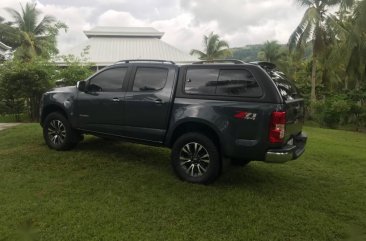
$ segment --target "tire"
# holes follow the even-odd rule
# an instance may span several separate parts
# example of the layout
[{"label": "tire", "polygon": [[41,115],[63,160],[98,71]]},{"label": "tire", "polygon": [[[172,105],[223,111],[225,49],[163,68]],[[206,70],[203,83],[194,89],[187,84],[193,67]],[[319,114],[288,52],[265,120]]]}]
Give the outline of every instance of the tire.
[{"label": "tire", "polygon": [[177,139],[172,148],[171,157],[171,161],[174,172],[181,180],[193,183],[204,184],[208,184],[214,182],[219,177],[221,169],[221,157],[218,148],[212,140],[203,134],[195,132],[191,132],[183,135]]},{"label": "tire", "polygon": [[82,136],[72,129],[70,124],[66,118],[61,113],[57,112],[53,112],[46,117],[43,126],[43,134],[45,141],[49,148],[53,149],[58,151],[69,150],[76,146],[78,142],[82,139]]}]

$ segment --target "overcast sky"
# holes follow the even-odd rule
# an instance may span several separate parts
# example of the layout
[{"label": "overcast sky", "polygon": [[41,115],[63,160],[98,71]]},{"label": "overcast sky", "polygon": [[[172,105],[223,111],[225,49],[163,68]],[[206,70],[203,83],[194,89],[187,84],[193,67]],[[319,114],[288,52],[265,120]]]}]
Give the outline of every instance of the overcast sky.
[{"label": "overcast sky", "polygon": [[[163,40],[187,52],[193,48],[202,49],[202,34],[208,34],[212,31],[219,34],[222,38],[228,41],[231,47],[240,47],[250,44],[262,43],[267,40],[277,40],[282,43],[286,43],[290,34],[298,24],[305,10],[294,0],[133,0],[39,0],[37,7],[45,14],[52,15],[67,24],[69,28],[67,33],[61,33],[59,37],[59,49],[64,50],[79,44],[87,39],[82,30],[87,30],[95,26],[151,26],[165,33]],[[20,10],[20,3],[25,4],[27,0],[0,0],[0,15],[8,18],[4,8],[9,7]]]}]

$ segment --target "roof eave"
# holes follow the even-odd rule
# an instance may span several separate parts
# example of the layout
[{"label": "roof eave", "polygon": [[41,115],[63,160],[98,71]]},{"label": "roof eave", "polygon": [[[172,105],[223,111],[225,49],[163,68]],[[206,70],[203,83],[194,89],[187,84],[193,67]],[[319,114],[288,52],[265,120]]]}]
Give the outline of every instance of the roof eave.
[{"label": "roof eave", "polygon": [[13,49],[9,46],[8,46],[5,44],[1,42],[0,43],[0,47],[1,47],[6,50],[10,50]]},{"label": "roof eave", "polygon": [[164,34],[163,32],[139,33],[135,33],[117,32],[108,32],[90,31],[84,31],[84,33],[88,38],[95,37],[148,37],[157,38],[161,39]]}]

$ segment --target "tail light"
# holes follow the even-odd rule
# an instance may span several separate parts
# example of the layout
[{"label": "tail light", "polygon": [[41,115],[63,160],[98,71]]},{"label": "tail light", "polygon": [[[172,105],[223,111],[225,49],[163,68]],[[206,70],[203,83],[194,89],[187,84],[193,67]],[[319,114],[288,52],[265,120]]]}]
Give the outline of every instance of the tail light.
[{"label": "tail light", "polygon": [[286,116],[286,112],[273,112],[271,116],[270,129],[269,135],[269,139],[270,143],[282,143],[284,139],[285,135]]}]

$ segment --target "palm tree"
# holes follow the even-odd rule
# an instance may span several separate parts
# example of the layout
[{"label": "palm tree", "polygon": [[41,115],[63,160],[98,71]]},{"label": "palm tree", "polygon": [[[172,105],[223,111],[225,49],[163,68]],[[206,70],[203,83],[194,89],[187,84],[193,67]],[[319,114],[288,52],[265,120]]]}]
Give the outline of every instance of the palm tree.
[{"label": "palm tree", "polygon": [[266,41],[263,46],[261,50],[261,52],[259,52],[259,55],[263,56],[264,60],[270,62],[276,62],[280,59],[283,54],[282,52],[281,54],[281,45],[277,43],[279,42],[277,41]]},{"label": "palm tree", "polygon": [[0,17],[0,42],[1,42],[13,48],[14,49],[18,47],[19,47],[20,43],[19,35],[17,30],[11,26],[11,23],[5,21],[5,17],[4,19],[1,15]]},{"label": "palm tree", "polygon": [[329,26],[331,16],[328,12],[328,8],[338,6],[345,7],[351,5],[353,2],[353,0],[298,0],[300,4],[308,7],[300,23],[290,37],[288,44],[291,51],[305,47],[308,43],[312,43],[312,64],[311,87],[311,100],[312,102],[316,101],[316,92],[317,64],[318,58],[326,46],[327,38],[332,35],[332,28],[333,27]]},{"label": "palm tree", "polygon": [[215,59],[225,58],[232,55],[231,51],[229,49],[229,44],[225,41],[220,39],[219,35],[213,33],[213,32],[208,35],[208,36],[204,35],[203,40],[204,52],[199,50],[193,49],[191,50],[190,54],[193,55],[198,55],[201,60],[206,60],[211,61]]},{"label": "palm tree", "polygon": [[17,56],[24,61],[29,60],[36,56],[40,56],[48,58],[53,54],[57,53],[56,42],[56,37],[60,29],[66,30],[67,26],[63,23],[57,21],[54,17],[47,15],[42,18],[41,21],[37,21],[41,18],[41,13],[36,7],[36,3],[34,2],[32,3],[27,3],[24,8],[21,4],[21,12],[16,11],[15,9],[9,8],[6,9],[10,14],[13,19],[12,24],[16,27],[19,32],[20,38],[21,40],[20,47],[16,49],[15,56]]},{"label": "palm tree", "polygon": [[[343,53],[343,60],[345,60],[346,71],[347,75],[355,80],[355,88],[356,90],[360,89],[361,82],[365,81],[366,77],[366,18],[364,14],[366,11],[366,0],[357,2],[354,9],[353,15],[346,20],[342,23],[344,32],[343,39],[340,48]],[[348,86],[347,79],[346,86]]]}]

